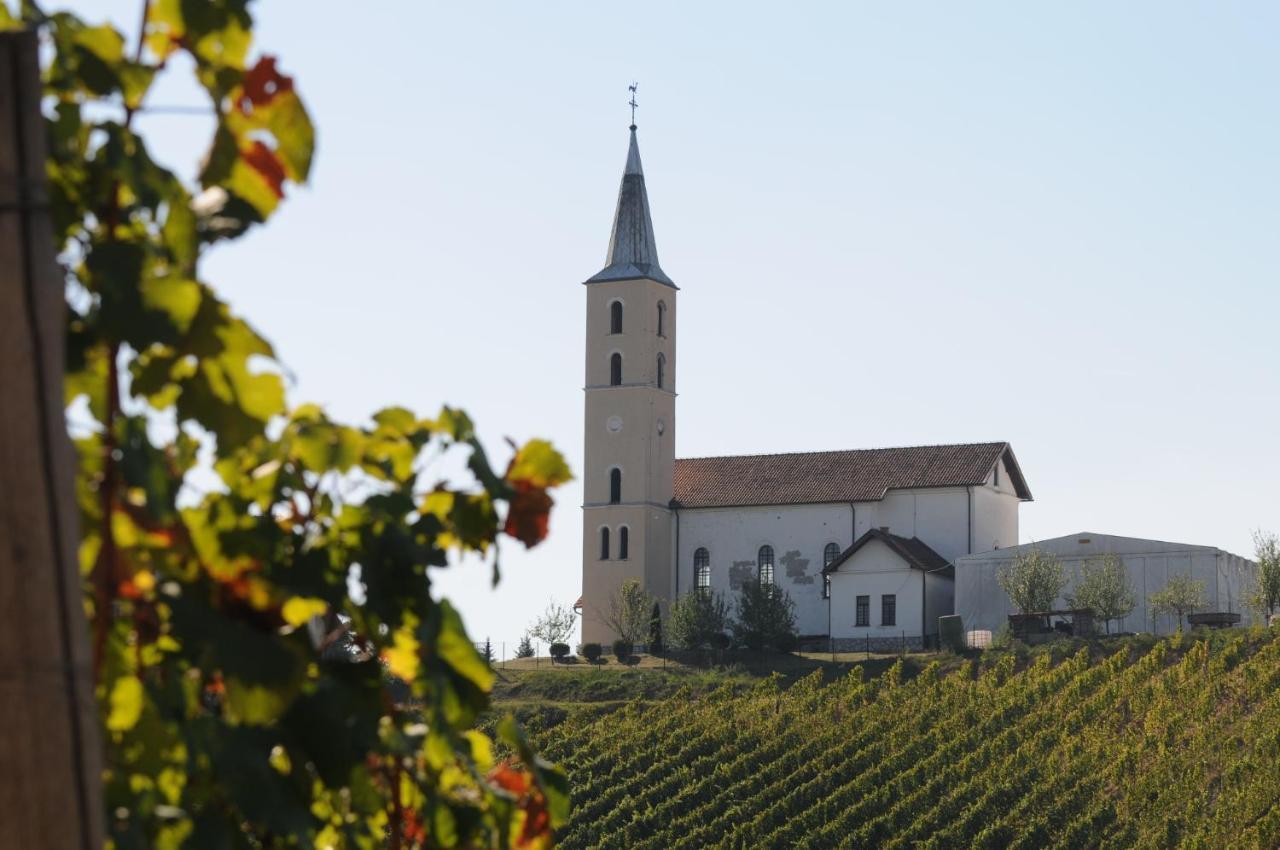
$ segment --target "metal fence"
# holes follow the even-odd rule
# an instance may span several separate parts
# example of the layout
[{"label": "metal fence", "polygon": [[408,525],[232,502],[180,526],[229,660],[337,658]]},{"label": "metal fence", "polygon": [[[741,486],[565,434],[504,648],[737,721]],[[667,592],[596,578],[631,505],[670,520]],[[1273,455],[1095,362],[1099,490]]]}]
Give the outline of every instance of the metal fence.
[{"label": "metal fence", "polygon": [[[699,667],[740,665],[751,667],[761,666],[776,662],[781,655],[820,661],[822,656],[830,655],[830,662],[848,661],[848,655],[871,657],[935,653],[941,651],[939,636],[929,635],[924,637],[909,635],[904,631],[899,636],[850,639],[813,638],[799,640],[794,651],[756,650],[741,647],[718,649],[683,650],[669,649],[659,655],[649,655],[644,645],[636,645],[634,653],[620,662],[626,665],[665,668],[668,662]],[[565,659],[558,661],[550,657],[550,645],[539,641],[532,641],[533,657],[518,658],[516,654],[520,642],[486,640],[474,642],[475,649],[496,670],[509,669],[514,662],[520,662],[520,669],[574,666],[591,663],[581,656],[581,646],[575,647]],[[990,632],[967,632],[965,645],[972,648],[984,648],[990,645]],[[618,663],[606,645],[598,663],[601,667]]]}]

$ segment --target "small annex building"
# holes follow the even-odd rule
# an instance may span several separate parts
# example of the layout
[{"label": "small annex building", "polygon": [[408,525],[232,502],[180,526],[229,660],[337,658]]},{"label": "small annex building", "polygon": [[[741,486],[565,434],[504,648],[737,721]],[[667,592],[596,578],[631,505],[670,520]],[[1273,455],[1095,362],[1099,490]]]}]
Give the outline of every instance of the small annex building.
[{"label": "small annex building", "polygon": [[999,569],[1035,548],[1062,562],[1069,581],[1055,608],[1068,608],[1067,596],[1080,576],[1084,564],[1113,554],[1125,564],[1136,604],[1132,614],[1111,626],[1113,631],[1171,633],[1178,627],[1174,615],[1153,613],[1148,597],[1163,588],[1172,576],[1185,575],[1204,584],[1208,611],[1240,613],[1244,626],[1261,621],[1247,600],[1256,583],[1257,566],[1253,561],[1214,547],[1086,532],[990,551],[961,556],[954,561],[955,587],[955,611],[967,632],[998,632],[1014,609],[998,581]]},{"label": "small annex building", "polygon": [[858,650],[877,651],[918,646],[918,638],[927,639],[937,634],[939,617],[952,612],[954,589],[954,566],[918,537],[907,538],[881,529],[869,530],[823,570],[829,586],[830,647],[835,651]]}]

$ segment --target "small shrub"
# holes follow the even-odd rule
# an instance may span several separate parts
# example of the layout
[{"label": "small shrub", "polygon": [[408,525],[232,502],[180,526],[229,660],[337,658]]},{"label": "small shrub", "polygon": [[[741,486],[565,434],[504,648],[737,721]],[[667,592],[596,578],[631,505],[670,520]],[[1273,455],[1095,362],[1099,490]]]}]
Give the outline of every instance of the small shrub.
[{"label": "small shrub", "polygon": [[527,634],[522,637],[517,649],[516,654],[516,658],[529,658],[534,657],[535,651],[530,636]]},{"label": "small shrub", "polygon": [[1012,649],[1021,642],[1017,640],[1007,622],[999,627],[994,634],[990,642],[990,647],[996,649]]},{"label": "small shrub", "polygon": [[603,653],[603,649],[600,643],[587,643],[582,645],[580,654],[589,662],[593,664],[598,663]]},{"label": "small shrub", "polygon": [[570,654],[570,645],[560,642],[551,643],[549,651],[554,660],[562,660]]},{"label": "small shrub", "polygon": [[648,652],[655,656],[662,656],[664,648],[661,611],[659,602],[654,601],[648,631]]},{"label": "small shrub", "polygon": [[613,653],[620,663],[625,663],[632,653],[633,645],[630,641],[620,638],[613,642],[612,647]]}]

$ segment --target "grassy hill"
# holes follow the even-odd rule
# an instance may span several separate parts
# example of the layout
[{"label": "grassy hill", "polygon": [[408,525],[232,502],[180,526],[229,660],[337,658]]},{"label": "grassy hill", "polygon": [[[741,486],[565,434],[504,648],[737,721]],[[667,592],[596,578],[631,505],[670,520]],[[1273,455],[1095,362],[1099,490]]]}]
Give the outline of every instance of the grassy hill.
[{"label": "grassy hill", "polygon": [[950,657],[869,660],[868,665],[811,664],[768,677],[746,667],[720,673],[684,669],[621,671],[507,671],[497,699],[524,716],[542,753],[566,767],[574,788],[574,810],[562,847],[690,848],[853,847],[1213,847],[1280,847],[1280,634],[1257,630],[1046,647],[1036,651],[993,651],[973,660]]}]

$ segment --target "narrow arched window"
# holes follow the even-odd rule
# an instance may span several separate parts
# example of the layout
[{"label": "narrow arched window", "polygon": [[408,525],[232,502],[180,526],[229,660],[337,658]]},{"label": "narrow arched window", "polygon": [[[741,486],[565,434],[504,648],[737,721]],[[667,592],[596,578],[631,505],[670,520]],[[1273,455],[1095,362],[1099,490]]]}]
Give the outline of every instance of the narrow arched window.
[{"label": "narrow arched window", "polygon": [[624,560],[628,559],[629,539],[629,530],[627,526],[623,526],[619,528],[619,538],[618,555],[619,559]]},{"label": "narrow arched window", "polygon": [[612,353],[610,360],[610,386],[617,386],[622,384],[622,355],[619,353]]},{"label": "narrow arched window", "polygon": [[704,547],[700,547],[695,550],[694,557],[695,588],[701,591],[707,591],[710,587],[710,564],[709,551]]},{"label": "narrow arched window", "polygon": [[772,547],[767,544],[759,548],[758,555],[758,580],[763,584],[773,584],[774,580],[774,551]]},{"label": "narrow arched window", "polygon": [[657,356],[657,372],[656,370],[657,384],[657,388],[663,388],[665,384],[665,374],[666,360],[664,354],[660,353]]},{"label": "narrow arched window", "polygon": [[838,558],[840,551],[838,544],[833,542],[826,545],[823,556],[823,565],[824,569],[829,566]]},{"label": "narrow arched window", "polygon": [[611,504],[616,504],[621,502],[622,475],[621,470],[617,468],[610,469],[609,488],[609,500]]},{"label": "narrow arched window", "polygon": [[665,325],[666,307],[665,303],[660,301],[657,306],[657,336],[661,337],[665,337]]},{"label": "narrow arched window", "polygon": [[822,599],[828,599],[831,597],[831,578],[830,574],[825,572],[827,568],[839,557],[840,551],[839,545],[833,542],[827,544],[824,549],[823,558],[823,565],[824,571],[823,576]]},{"label": "narrow arched window", "polygon": [[608,527],[604,527],[600,529],[600,559],[607,560],[610,556],[610,531]]},{"label": "narrow arched window", "polygon": [[623,304],[619,301],[615,301],[610,304],[610,334],[621,334],[623,331]]}]

